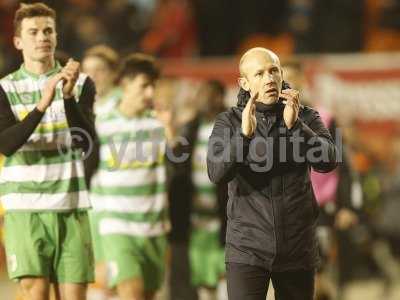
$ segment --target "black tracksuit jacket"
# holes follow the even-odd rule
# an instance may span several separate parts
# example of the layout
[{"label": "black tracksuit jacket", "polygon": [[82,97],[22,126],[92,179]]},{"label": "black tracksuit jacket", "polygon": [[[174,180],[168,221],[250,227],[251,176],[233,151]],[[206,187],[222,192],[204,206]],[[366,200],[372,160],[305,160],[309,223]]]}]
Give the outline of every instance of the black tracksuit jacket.
[{"label": "black tracksuit jacket", "polygon": [[[257,128],[253,138],[247,138],[241,134],[241,126],[242,112],[249,97],[248,93],[241,90],[237,107],[233,107],[218,115],[210,138],[207,165],[210,180],[217,184],[227,182],[229,197],[227,208],[226,262],[232,262],[260,266],[268,270],[277,272],[302,269],[314,269],[318,264],[319,260],[315,234],[315,225],[318,214],[318,206],[313,192],[309,174],[311,167],[320,172],[329,172],[337,166],[337,150],[330,134],[321,121],[318,112],[307,106],[301,106],[298,119],[291,130],[287,129],[282,117],[284,104],[267,105],[256,103]],[[323,152],[323,161],[314,159]],[[298,161],[297,156],[305,157],[304,161]],[[294,145],[302,140],[300,147]]]}]

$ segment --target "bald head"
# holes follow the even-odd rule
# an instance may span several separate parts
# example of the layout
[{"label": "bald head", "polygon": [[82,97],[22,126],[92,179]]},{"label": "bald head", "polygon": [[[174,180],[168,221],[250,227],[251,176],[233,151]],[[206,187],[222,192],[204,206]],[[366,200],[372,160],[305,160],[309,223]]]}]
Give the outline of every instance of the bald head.
[{"label": "bald head", "polygon": [[272,51],[268,49],[260,47],[256,47],[250,49],[244,53],[240,60],[239,67],[240,74],[242,77],[246,75],[248,63],[250,62],[250,63],[261,58],[265,59],[274,63],[280,66],[280,61],[278,56]]},{"label": "bald head", "polygon": [[270,50],[258,47],[257,48],[253,48],[247,51],[242,57],[239,64],[240,73],[239,84],[241,88],[247,91],[252,95],[258,94],[258,100],[266,104],[275,103],[278,99],[282,86],[282,70],[278,56]]}]

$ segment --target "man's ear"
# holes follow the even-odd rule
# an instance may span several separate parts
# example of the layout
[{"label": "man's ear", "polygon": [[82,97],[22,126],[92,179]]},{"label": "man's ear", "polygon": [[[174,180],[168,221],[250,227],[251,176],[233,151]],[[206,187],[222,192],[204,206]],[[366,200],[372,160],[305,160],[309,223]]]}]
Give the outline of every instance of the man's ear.
[{"label": "man's ear", "polygon": [[250,89],[248,81],[245,77],[239,77],[238,82],[239,86],[243,89],[247,91],[251,90]]},{"label": "man's ear", "polygon": [[18,50],[22,50],[21,39],[19,36],[14,36],[13,38],[13,42],[16,49]]}]

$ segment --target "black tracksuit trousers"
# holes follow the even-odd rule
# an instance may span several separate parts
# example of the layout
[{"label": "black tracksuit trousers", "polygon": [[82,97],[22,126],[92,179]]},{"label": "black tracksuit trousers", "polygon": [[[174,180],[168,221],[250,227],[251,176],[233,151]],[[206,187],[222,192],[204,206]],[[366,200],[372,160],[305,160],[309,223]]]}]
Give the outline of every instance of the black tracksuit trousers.
[{"label": "black tracksuit trousers", "polygon": [[271,279],[275,292],[275,300],[314,300],[314,270],[301,270],[281,272],[271,272],[261,267],[237,263],[226,263],[227,275],[228,296],[229,300],[265,300],[267,293],[270,279]]}]

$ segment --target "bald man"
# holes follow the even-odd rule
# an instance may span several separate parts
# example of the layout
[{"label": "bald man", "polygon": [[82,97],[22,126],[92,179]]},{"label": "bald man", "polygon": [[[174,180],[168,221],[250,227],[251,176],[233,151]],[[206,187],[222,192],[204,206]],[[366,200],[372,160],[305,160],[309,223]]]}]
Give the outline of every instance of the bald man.
[{"label": "bald man", "polygon": [[227,208],[226,263],[229,300],[265,300],[270,278],[274,286],[276,299],[283,300],[312,300],[314,292],[314,271],[318,263],[318,255],[315,234],[315,222],[318,215],[318,208],[310,181],[309,173],[310,167],[319,172],[329,172],[336,167],[336,147],[329,132],[324,126],[317,112],[309,107],[301,105],[298,91],[291,89],[283,82],[283,74],[278,56],[270,50],[262,48],[252,48],[242,56],[239,64],[240,74],[239,82],[240,88],[237,105],[218,115],[210,137],[207,164],[210,180],[215,183],[229,183],[229,200]]}]

